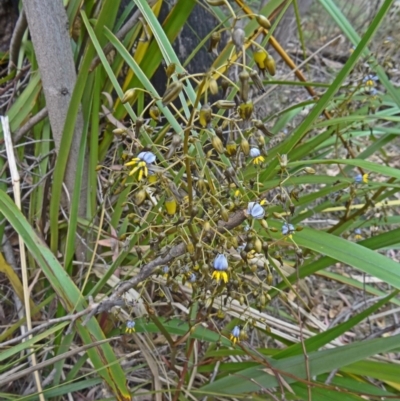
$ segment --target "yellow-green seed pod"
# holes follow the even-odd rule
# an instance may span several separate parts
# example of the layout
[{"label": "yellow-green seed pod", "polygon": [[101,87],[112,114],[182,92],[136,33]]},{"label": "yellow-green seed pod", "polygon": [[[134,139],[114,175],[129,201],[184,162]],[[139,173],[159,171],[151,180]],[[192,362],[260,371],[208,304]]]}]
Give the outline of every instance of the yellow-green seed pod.
[{"label": "yellow-green seed pod", "polygon": [[237,249],[239,245],[238,237],[236,236],[234,236],[230,238],[230,241],[232,245],[235,249]]},{"label": "yellow-green seed pod", "polygon": [[267,65],[266,63],[269,57],[268,52],[263,49],[257,48],[257,49],[253,54],[254,61],[255,61],[259,69],[262,73],[264,73],[267,67]]},{"label": "yellow-green seed pod", "polygon": [[264,136],[260,135],[257,135],[257,139],[258,145],[261,147],[259,148],[263,148],[265,144],[265,140]]},{"label": "yellow-green seed pod", "polygon": [[221,83],[221,87],[223,91],[223,97],[225,97],[227,91],[230,85],[230,83],[226,78],[222,78]]},{"label": "yellow-green seed pod", "polygon": [[204,104],[201,108],[199,114],[199,121],[200,125],[204,128],[208,126],[210,124],[212,117],[212,110],[210,105],[208,104]]},{"label": "yellow-green seed pod", "polygon": [[205,309],[208,309],[213,303],[213,299],[214,298],[211,297],[207,298],[207,299],[205,303]]},{"label": "yellow-green seed pod", "polygon": [[221,140],[218,136],[214,135],[211,140],[211,143],[213,147],[219,154],[223,154],[224,152],[224,148],[223,144]]},{"label": "yellow-green seed pod", "polygon": [[275,60],[269,55],[265,63],[266,67],[268,71],[271,76],[275,76],[276,72],[276,67]]},{"label": "yellow-green seed pod", "polygon": [[206,232],[210,231],[211,227],[210,223],[209,221],[205,221],[203,227],[205,232]]},{"label": "yellow-green seed pod", "polygon": [[246,70],[242,70],[244,71],[240,72],[239,77],[241,83],[240,88],[240,93],[241,99],[245,102],[247,102],[249,93],[249,80],[250,76],[248,72]]},{"label": "yellow-green seed pod", "polygon": [[172,83],[172,84],[168,86],[163,96],[162,101],[162,105],[166,106],[176,99],[179,95],[183,88],[183,83],[179,81],[177,81]]},{"label": "yellow-green seed pod", "polygon": [[304,170],[309,174],[315,174],[316,171],[314,169],[310,167],[305,167]]},{"label": "yellow-green seed pod", "polygon": [[218,45],[220,41],[221,37],[221,33],[219,32],[214,32],[211,34],[209,47],[207,52],[211,52],[218,56]]},{"label": "yellow-green seed pod", "polygon": [[172,138],[172,140],[169,146],[167,156],[166,154],[166,159],[170,159],[176,152],[179,147],[180,147],[182,143],[182,139],[180,135],[178,134],[174,134]]},{"label": "yellow-green seed pod", "polygon": [[193,243],[192,242],[188,242],[186,245],[186,248],[189,254],[192,254],[190,255],[194,254],[195,248]]},{"label": "yellow-green seed pod", "polygon": [[244,296],[240,296],[239,301],[240,305],[243,305],[245,302]]},{"label": "yellow-green seed pod", "polygon": [[226,313],[221,309],[219,309],[217,313],[217,318],[222,319],[224,319],[226,317]]},{"label": "yellow-green seed pod", "polygon": [[157,175],[153,172],[149,171],[147,178],[148,182],[151,184],[155,183],[156,181],[157,183]]},{"label": "yellow-green seed pod", "polygon": [[172,63],[168,65],[165,69],[166,74],[168,79],[173,75],[176,69],[176,64],[174,63]]},{"label": "yellow-green seed pod", "polygon": [[250,151],[250,147],[249,143],[247,139],[243,138],[240,144],[241,149],[245,156],[248,156]]},{"label": "yellow-green seed pod", "polygon": [[176,212],[177,208],[177,204],[176,199],[172,196],[165,200],[165,206],[166,210],[169,215],[174,215]]},{"label": "yellow-green seed pod", "polygon": [[207,185],[204,179],[203,178],[199,178],[199,180],[197,182],[197,187],[201,193],[205,193],[207,190]]},{"label": "yellow-green seed pod", "polygon": [[259,130],[265,135],[269,137],[272,137],[273,135],[266,127],[262,122],[261,120],[254,120],[253,122],[255,127]]},{"label": "yellow-green seed pod", "polygon": [[246,331],[246,330],[243,329],[241,330],[240,331],[239,337],[240,341],[244,341],[248,340],[248,335]]},{"label": "yellow-green seed pod", "polygon": [[237,152],[237,144],[232,140],[231,140],[227,143],[226,148],[227,154],[230,156],[235,156]]},{"label": "yellow-green seed pod", "polygon": [[264,93],[265,91],[264,85],[262,80],[256,70],[252,69],[250,73],[250,76],[252,80],[254,85],[258,90],[260,92]]},{"label": "yellow-green seed pod", "polygon": [[160,112],[159,108],[155,105],[152,105],[149,110],[149,114],[152,119],[157,122],[161,121],[160,120]]},{"label": "yellow-green seed pod", "polygon": [[112,134],[118,135],[122,135],[126,134],[126,129],[124,128],[117,128],[112,131],[114,133]]},{"label": "yellow-green seed pod", "polygon": [[272,285],[273,283],[273,276],[270,272],[267,276],[267,283],[268,285]]},{"label": "yellow-green seed pod", "polygon": [[245,103],[240,104],[237,110],[240,117],[241,118],[244,120],[248,120],[251,118],[254,106],[252,101],[249,101]]},{"label": "yellow-green seed pod", "polygon": [[266,220],[262,219],[260,222],[262,226],[264,229],[268,229],[269,228],[268,224]]},{"label": "yellow-green seed pod", "polygon": [[255,252],[261,253],[262,251],[262,243],[260,239],[259,238],[256,238],[255,242],[254,240],[254,249],[257,251]]},{"label": "yellow-green seed pod", "polygon": [[143,203],[146,198],[146,191],[142,189],[142,190],[139,191],[135,193],[135,197],[134,201],[136,205],[139,205]]},{"label": "yellow-green seed pod", "polygon": [[236,107],[236,103],[233,101],[224,100],[220,100],[215,103],[215,106],[221,109],[234,109],[232,108]]},{"label": "yellow-green seed pod", "polygon": [[123,104],[126,103],[134,98],[135,92],[135,88],[130,88],[132,89],[127,90],[123,96],[122,100],[121,101]]},{"label": "yellow-green seed pod", "polygon": [[259,302],[261,306],[265,306],[266,304],[266,295],[265,297],[264,293],[262,293],[259,298]]},{"label": "yellow-green seed pod", "polygon": [[224,207],[222,207],[221,210],[221,217],[225,222],[229,221],[229,214],[228,210]]},{"label": "yellow-green seed pod", "polygon": [[213,95],[217,95],[219,90],[218,89],[218,84],[215,78],[210,78],[209,85],[209,89],[211,94]]},{"label": "yellow-green seed pod", "polygon": [[260,26],[266,29],[270,29],[271,28],[271,24],[269,20],[265,16],[261,15],[257,15],[256,18],[257,21]]},{"label": "yellow-green seed pod", "polygon": [[220,6],[225,5],[225,0],[206,0],[206,3],[211,6]]},{"label": "yellow-green seed pod", "polygon": [[254,273],[257,272],[257,266],[256,264],[252,264],[251,266],[250,264],[250,271]]}]

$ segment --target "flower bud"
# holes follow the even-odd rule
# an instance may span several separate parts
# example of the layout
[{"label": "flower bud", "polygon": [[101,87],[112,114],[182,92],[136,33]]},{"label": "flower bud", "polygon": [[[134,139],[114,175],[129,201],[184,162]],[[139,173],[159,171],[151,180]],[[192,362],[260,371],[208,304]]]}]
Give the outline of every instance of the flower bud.
[{"label": "flower bud", "polygon": [[182,139],[180,135],[178,134],[174,134],[172,138],[172,140],[169,146],[168,152],[166,156],[166,159],[170,159],[175,153],[177,149],[181,146],[182,142]]},{"label": "flower bud", "polygon": [[160,121],[160,112],[159,108],[155,105],[154,105],[150,107],[149,112],[150,117],[155,121],[158,122]]},{"label": "flower bud", "polygon": [[230,85],[230,83],[226,78],[222,78],[221,83],[221,87],[223,91],[223,97],[225,97],[227,91]]},{"label": "flower bud", "polygon": [[217,79],[211,78],[209,82],[209,89],[211,94],[213,95],[217,95],[219,90],[218,89],[218,84],[216,80]]},{"label": "flower bud", "polygon": [[168,79],[172,76],[176,69],[176,64],[174,63],[170,63],[165,69],[166,74]]},{"label": "flower bud", "polygon": [[256,18],[257,21],[260,26],[266,29],[269,29],[271,26],[271,24],[269,20],[265,16],[261,15],[257,15]]},{"label": "flower bud", "polygon": [[204,128],[208,126],[211,121],[212,115],[212,110],[209,104],[205,104],[200,108],[199,119],[200,125]]},{"label": "flower bud", "polygon": [[135,204],[139,206],[139,205],[143,203],[146,198],[146,191],[142,189],[142,190],[139,191],[135,193],[135,198],[134,200]]},{"label": "flower bud", "polygon": [[176,213],[177,205],[176,199],[172,196],[165,200],[165,206],[166,210],[169,215],[173,215]]},{"label": "flower bud", "polygon": [[228,210],[224,207],[222,207],[221,210],[221,216],[222,220],[226,221],[225,222],[229,221],[229,214]]},{"label": "flower bud", "polygon": [[243,29],[239,28],[236,28],[232,35],[232,40],[236,47],[236,52],[239,53],[242,49],[242,47],[244,43],[245,37],[245,33]]},{"label": "flower bud", "polygon": [[237,152],[237,144],[232,140],[231,140],[227,143],[226,148],[227,154],[230,156],[235,156]]},{"label": "flower bud", "polygon": [[254,85],[257,89],[259,92],[264,93],[265,91],[264,85],[262,80],[256,70],[252,69],[250,73],[250,76],[252,80]]},{"label": "flower bud", "polygon": [[190,255],[191,253],[191,255],[194,254],[195,248],[192,242],[188,242],[186,245],[186,248]]},{"label": "flower bud", "polygon": [[214,135],[211,140],[211,143],[214,149],[220,154],[224,153],[224,149],[223,144],[221,140],[218,136]]},{"label": "flower bud", "polygon": [[205,193],[207,190],[207,185],[204,179],[203,178],[199,178],[199,180],[197,182],[197,187],[201,193]]},{"label": "flower bud", "polygon": [[172,83],[172,84],[168,86],[163,96],[162,101],[162,105],[166,106],[173,101],[178,97],[183,88],[183,83],[179,81],[177,81]]},{"label": "flower bud", "polygon": [[261,253],[262,249],[262,243],[260,239],[259,238],[256,238],[255,242],[254,240],[254,249],[255,249],[257,253]]},{"label": "flower bud", "polygon": [[254,106],[252,101],[248,101],[248,102],[240,104],[237,110],[240,117],[241,118],[244,120],[249,120],[251,117],[253,110]]},{"label": "flower bud", "polygon": [[267,67],[266,63],[269,55],[268,54],[264,49],[257,48],[257,49],[253,54],[254,61],[255,61],[260,71],[264,74],[265,71]]},{"label": "flower bud", "polygon": [[126,134],[126,129],[124,128],[117,128],[112,131],[114,133],[112,134],[118,135],[122,135]]},{"label": "flower bud", "polygon": [[275,76],[276,72],[276,66],[275,61],[269,54],[268,57],[265,63],[266,67],[268,71],[271,76]]},{"label": "flower bud", "polygon": [[305,173],[311,174],[315,174],[316,171],[314,171],[316,170],[310,167],[306,167],[303,169],[307,172]]},{"label": "flower bud", "polygon": [[121,101],[123,104],[126,103],[134,98],[135,90],[135,88],[130,88],[132,89],[127,90],[123,96],[122,100]]},{"label": "flower bud", "polygon": [[239,74],[239,78],[241,82],[240,89],[240,94],[241,98],[245,103],[248,99],[249,91],[249,80],[250,76],[248,72],[245,70],[244,70]]},{"label": "flower bud", "polygon": [[250,151],[250,147],[249,143],[247,139],[243,138],[240,144],[241,149],[245,156],[248,156]]},{"label": "flower bud", "polygon": [[221,109],[231,109],[235,107],[236,105],[237,104],[233,101],[223,100],[218,100],[215,104],[215,106]]},{"label": "flower bud", "polygon": [[218,56],[218,45],[220,41],[221,37],[221,33],[219,32],[214,32],[211,34],[209,47],[207,52],[211,52]]},{"label": "flower bud", "polygon": [[265,135],[269,137],[272,137],[273,135],[266,127],[262,122],[261,120],[254,120],[253,122],[255,127],[259,130]]}]

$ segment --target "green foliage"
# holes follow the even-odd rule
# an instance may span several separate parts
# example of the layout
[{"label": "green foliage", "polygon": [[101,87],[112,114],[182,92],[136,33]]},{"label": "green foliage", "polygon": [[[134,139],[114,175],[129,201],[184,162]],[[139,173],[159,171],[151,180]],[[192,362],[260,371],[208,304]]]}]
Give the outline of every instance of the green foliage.
[{"label": "green foliage", "polygon": [[[259,12],[264,16],[275,16],[271,26],[248,7],[258,8],[259,2],[227,1],[221,7],[203,3],[219,22],[202,43],[210,46],[213,61],[207,70],[190,75],[171,44],[197,3],[191,0],[177,0],[162,25],[157,18],[162,1],[135,0],[125,13],[118,13],[119,2],[109,0],[80,2],[70,0],[66,11],[72,28],[77,27],[72,40],[78,74],[65,125],[61,151],[53,167],[48,158],[51,153],[49,121],[35,125],[33,132],[34,143],[19,150],[19,158],[32,169],[34,189],[28,194],[29,213],[21,212],[3,189],[0,193],[0,211],[10,227],[21,237],[29,253],[31,282],[39,270],[31,296],[48,322],[24,343],[17,336],[23,317],[0,338],[9,341],[0,351],[1,370],[18,371],[27,358],[22,352],[34,352],[44,361],[42,376],[54,374],[54,381],[43,390],[46,397],[63,397],[104,383],[115,399],[124,400],[138,394],[141,386],[158,397],[167,392],[171,399],[254,396],[269,399],[333,400],[399,396],[400,386],[398,367],[389,358],[399,360],[399,335],[383,335],[386,331],[371,333],[366,321],[382,311],[392,325],[387,308],[392,304],[399,305],[400,267],[385,251],[398,248],[400,239],[396,212],[400,175],[387,153],[399,134],[400,93],[386,73],[390,62],[368,48],[394,1],[384,0],[363,36],[359,36],[333,0],[319,0],[334,22],[355,48],[330,82],[294,81],[283,75],[292,60],[274,38],[274,30],[281,22],[283,11],[273,13],[284,1],[272,0]],[[32,74],[7,112],[13,132],[44,107],[39,74]],[[79,108],[83,108],[84,130],[75,185],[68,209],[60,211],[64,177]],[[330,303],[338,304],[338,294],[352,298],[356,306],[336,315]],[[166,68],[166,91],[160,94],[152,78],[162,62]],[[314,97],[290,95],[290,101],[279,104],[279,91],[302,87]],[[117,32],[136,8],[142,15],[122,38]],[[6,399],[13,399],[16,388],[4,390],[5,380],[0,378],[0,386]],[[76,243],[83,240],[87,254],[77,256]],[[319,315],[318,296],[328,305],[326,314]],[[84,170],[89,169],[89,187],[81,189]],[[84,216],[78,211],[82,195],[88,205]],[[201,47],[185,50],[189,61]],[[125,365],[131,348],[135,366]],[[33,52],[24,54],[32,65],[36,63]],[[151,380],[137,381],[142,369]],[[112,55],[105,49],[108,42],[114,46]],[[230,33],[233,41],[217,41]],[[41,178],[52,174],[51,185]],[[38,399],[36,394],[21,399]]]}]

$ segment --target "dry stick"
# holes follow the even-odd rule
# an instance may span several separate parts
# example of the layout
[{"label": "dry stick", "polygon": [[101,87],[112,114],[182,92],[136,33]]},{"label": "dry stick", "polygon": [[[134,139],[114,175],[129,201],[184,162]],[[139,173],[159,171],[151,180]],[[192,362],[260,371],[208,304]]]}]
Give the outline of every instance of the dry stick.
[{"label": "dry stick", "polygon": [[[4,117],[2,115],[1,120],[3,131],[5,144],[11,177],[15,203],[18,209],[21,210],[20,176],[19,175],[15,158],[10,129],[8,116]],[[18,235],[19,241],[19,245],[22,277],[24,297],[24,302],[26,318],[26,322],[28,330],[32,330],[32,325],[30,303],[30,295],[28,279],[28,275],[25,250],[24,241],[20,233]],[[35,368],[34,375],[37,390],[41,401],[45,401],[39,373]],[[29,349],[32,368],[33,366],[34,369],[37,364],[36,356],[34,348]],[[27,338],[32,339],[31,335]]]},{"label": "dry stick", "polygon": [[23,36],[25,31],[27,27],[27,21],[26,16],[24,10],[22,10],[20,15],[17,21],[11,40],[10,45],[9,56],[8,73],[10,73],[17,65],[19,52]]},{"label": "dry stick", "polygon": [[48,112],[46,107],[45,107],[28,120],[25,124],[14,133],[13,138],[14,143],[15,143],[19,142],[26,133],[38,123],[48,116]]}]

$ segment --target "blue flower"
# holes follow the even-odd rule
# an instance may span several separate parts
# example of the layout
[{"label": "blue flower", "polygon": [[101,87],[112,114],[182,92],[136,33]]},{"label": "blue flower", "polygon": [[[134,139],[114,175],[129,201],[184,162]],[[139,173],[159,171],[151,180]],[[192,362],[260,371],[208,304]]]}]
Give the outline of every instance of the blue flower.
[{"label": "blue flower", "polygon": [[156,159],[156,157],[152,152],[148,151],[143,151],[145,152],[141,152],[138,154],[138,158],[144,161],[148,164],[149,164],[153,163]]},{"label": "blue flower", "polygon": [[138,172],[138,181],[141,181],[143,177],[147,177],[148,175],[148,169],[147,165],[152,163],[156,160],[156,156],[151,152],[149,151],[145,151],[140,153],[139,154],[136,158],[133,158],[130,162],[126,163],[125,162],[125,166],[131,166],[133,167],[130,173],[129,174],[130,176]]},{"label": "blue flower", "polygon": [[263,208],[259,203],[255,202],[249,202],[247,210],[247,214],[251,216],[252,218],[257,219],[261,219],[263,218],[265,214],[265,210]]},{"label": "blue flower", "polygon": [[361,175],[363,174],[357,174],[354,179],[356,183],[368,183],[368,179],[369,177],[368,173],[364,173],[366,174]]},{"label": "blue flower", "polygon": [[125,332],[127,333],[131,333],[135,332],[135,321],[127,321],[126,323],[126,327]]},{"label": "blue flower", "polygon": [[367,84],[366,85],[371,87],[375,85],[375,82],[379,80],[378,76],[370,74],[363,78],[363,83]]},{"label": "blue flower", "polygon": [[193,273],[190,275],[189,282],[192,283],[196,282],[197,276],[196,278],[196,274]]},{"label": "blue flower", "polygon": [[259,149],[257,148],[251,148],[250,151],[250,155],[253,159],[253,164],[261,164],[265,160],[263,156],[261,156],[261,153]]},{"label": "blue flower", "polygon": [[235,326],[231,332],[230,336],[230,340],[235,344],[239,341],[240,337],[240,331],[241,331],[239,326]]},{"label": "blue flower", "polygon": [[225,255],[221,254],[218,254],[214,261],[213,266],[215,270],[214,271],[212,275],[212,278],[219,282],[222,280],[225,283],[229,282],[228,281],[228,275],[226,271],[228,268],[228,261]]},{"label": "blue flower", "polygon": [[359,240],[363,238],[362,236],[362,232],[360,228],[356,228],[354,231],[356,241],[357,240]]},{"label": "blue flower", "polygon": [[282,227],[282,233],[285,237],[287,235],[291,236],[291,235],[295,230],[294,226],[285,222]]},{"label": "blue flower", "polygon": [[218,254],[214,261],[213,265],[215,270],[221,271],[229,269],[228,268],[228,262],[226,256],[223,254]]}]

